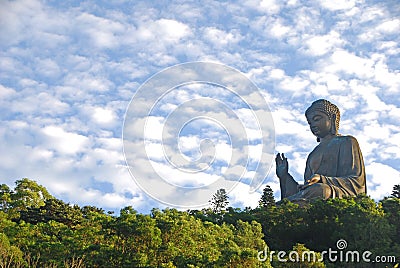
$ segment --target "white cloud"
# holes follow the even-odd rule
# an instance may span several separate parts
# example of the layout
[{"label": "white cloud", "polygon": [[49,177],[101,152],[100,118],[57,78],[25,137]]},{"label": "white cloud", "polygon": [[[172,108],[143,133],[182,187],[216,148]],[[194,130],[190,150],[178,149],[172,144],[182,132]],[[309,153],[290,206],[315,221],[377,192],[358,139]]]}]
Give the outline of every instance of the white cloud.
[{"label": "white cloud", "polygon": [[177,41],[182,38],[190,34],[190,30],[188,26],[180,22],[173,20],[165,19],[161,19],[156,22],[156,26],[160,27],[160,32],[159,32],[166,40],[171,41]]},{"label": "white cloud", "polygon": [[279,12],[280,11],[280,7],[276,0],[261,0],[259,4],[259,9],[262,11],[264,11],[269,14],[275,14]]},{"label": "white cloud", "polygon": [[386,11],[379,6],[376,5],[372,6],[366,7],[362,10],[361,15],[359,18],[361,23],[370,22],[375,20],[380,21],[381,18],[385,17],[386,13]]},{"label": "white cloud", "polygon": [[55,126],[47,126],[42,129],[43,133],[49,137],[49,138],[46,144],[50,149],[54,149],[62,154],[74,154],[80,152],[85,151],[89,141],[87,137],[74,133],[64,131],[62,128]]},{"label": "white cloud", "polygon": [[345,42],[340,38],[340,34],[335,31],[333,31],[326,35],[322,35],[310,36],[312,37],[306,39],[305,42],[306,47],[305,52],[312,55],[313,56],[320,56],[325,54],[333,50],[335,50],[342,46]]},{"label": "white cloud", "polygon": [[102,48],[111,48],[116,47],[120,45],[120,43],[117,36],[122,34],[126,30],[124,25],[118,22],[96,16],[92,14],[82,13],[76,18],[76,22],[81,31],[87,34],[93,42],[95,46]]},{"label": "white cloud", "polygon": [[397,47],[397,43],[393,41],[382,41],[384,42],[380,42],[377,44],[377,48],[380,50],[386,50],[386,53],[390,55],[395,53],[394,52],[398,49]]},{"label": "white cloud", "polygon": [[104,108],[99,107],[95,107],[93,113],[93,117],[96,122],[102,124],[106,124],[112,122],[116,118],[115,114],[112,110]]},{"label": "white cloud", "polygon": [[208,27],[204,29],[204,36],[205,40],[210,42],[214,44],[214,45],[218,47],[222,47],[227,45],[232,44],[239,42],[242,38],[238,32],[234,31],[228,32],[218,29],[214,27]]},{"label": "white cloud", "polygon": [[3,100],[11,96],[16,94],[16,91],[14,89],[5,87],[6,86],[0,85],[0,96]]},{"label": "white cloud", "polygon": [[41,10],[41,3],[38,1],[28,1],[8,2],[2,3],[2,8],[0,12],[0,38],[1,42],[5,42],[8,44],[14,44],[21,40],[26,33],[27,35],[26,29],[24,29],[27,25],[28,20],[24,21],[27,17],[30,17],[34,14],[42,13]]},{"label": "white cloud", "polygon": [[381,23],[381,24],[376,27],[377,30],[386,33],[395,34],[399,32],[400,30],[400,19],[392,19],[394,20],[389,20]]},{"label": "white cloud", "polygon": [[[274,120],[275,128],[276,133],[277,137],[287,134],[292,135],[301,135],[302,131],[300,130],[303,130],[305,135],[307,127],[305,122],[306,122],[304,115],[296,113],[292,111],[288,108],[284,109],[285,108],[280,108],[280,109],[273,112],[272,112]],[[294,130],[298,130],[296,132],[292,131]],[[301,124],[300,121],[304,121]]]},{"label": "white cloud", "polygon": [[[22,92],[26,94],[26,96],[21,96],[20,93],[16,99],[12,100],[10,110],[16,113],[21,113],[26,115],[39,114],[45,115],[48,114],[60,115],[67,111],[70,107],[67,103],[63,102],[48,92],[36,92],[36,94],[32,94],[33,90],[28,89]],[[36,87],[40,88],[40,84]]]},{"label": "white cloud", "polygon": [[387,165],[378,162],[374,162],[366,166],[367,180],[367,194],[376,200],[381,200],[382,198],[391,194],[393,186],[400,183],[400,171],[393,168]]},{"label": "white cloud", "polygon": [[275,79],[283,79],[285,77],[285,73],[284,70],[280,69],[274,69],[270,71],[269,76],[270,78]]},{"label": "white cloud", "polygon": [[305,37],[314,34],[319,34],[325,31],[324,17],[321,17],[321,13],[319,9],[312,8],[300,4],[297,6],[293,6],[291,17],[291,26],[296,31],[290,31],[291,39],[288,41],[296,47],[301,46],[301,38],[304,34]]},{"label": "white cloud", "polygon": [[230,163],[231,161],[232,153],[232,149],[230,145],[225,143],[217,143],[215,147],[216,151],[215,158],[218,160],[223,161],[227,163]]},{"label": "white cloud", "polygon": [[[138,188],[131,186],[136,184],[131,180],[124,184],[125,189],[113,189],[117,191],[110,193],[104,193],[101,189],[85,188],[81,187],[78,182],[66,182],[58,180],[53,180],[48,182],[48,186],[52,193],[63,196],[68,195],[73,204],[92,204],[98,207],[112,209],[118,208],[117,211],[122,208],[126,206],[131,205],[136,208],[145,207],[143,196],[137,194]],[[129,176],[125,171],[124,177]],[[130,195],[126,195],[127,192]]]},{"label": "white cloud", "polygon": [[159,143],[147,143],[145,146],[147,156],[151,159],[156,161],[160,161],[164,160],[165,154],[163,149],[163,145]]},{"label": "white cloud", "polygon": [[112,82],[110,81],[106,78],[99,75],[93,75],[86,73],[80,72],[82,73],[76,73],[68,74],[65,78],[65,85],[74,88],[75,94],[80,91],[99,91],[101,92],[110,90],[113,86]]},{"label": "white cloud", "polygon": [[297,92],[301,91],[307,87],[310,83],[309,81],[304,79],[300,77],[284,77],[286,78],[282,80],[279,85],[282,89],[290,91]]},{"label": "white cloud", "polygon": [[59,76],[61,71],[59,66],[58,65],[54,60],[50,59],[41,59],[37,60],[36,68],[36,72],[40,74],[41,75],[49,77],[55,77]]},{"label": "white cloud", "polygon": [[221,177],[217,174],[208,174],[204,172],[195,172],[197,173],[186,172],[183,170],[179,170],[168,164],[169,165],[161,164],[163,163],[152,162],[154,169],[160,176],[162,178],[166,181],[175,185],[182,186],[187,186],[189,185],[193,187],[199,187],[209,185],[219,179]]},{"label": "white cloud", "polygon": [[[144,137],[142,138],[153,140],[157,140],[161,141],[163,138],[164,119],[163,117],[149,116],[146,118],[141,120],[145,120],[145,123],[144,128],[139,128],[141,127],[137,126],[137,131],[139,131],[139,134],[144,132]],[[134,128],[136,128],[135,125]]]},{"label": "white cloud", "polygon": [[276,38],[283,38],[291,29],[291,28],[283,24],[278,20],[277,20],[273,23],[272,27],[268,28],[270,29],[269,32],[271,35],[272,36]]},{"label": "white cloud", "polygon": [[258,192],[250,194],[250,187],[246,184],[239,182],[232,191],[228,193],[229,198],[230,206],[250,207],[254,208],[258,206],[258,201],[260,200],[261,196]]},{"label": "white cloud", "polygon": [[[302,73],[310,78],[309,79],[312,83],[309,88],[312,90],[315,95],[319,95],[324,96],[332,95],[332,92],[345,93],[348,86],[348,82],[336,74],[332,73],[314,72],[310,72],[306,71]],[[345,97],[350,97],[347,93]]]},{"label": "white cloud", "polygon": [[323,69],[324,71],[329,72],[335,73],[342,72],[349,75],[356,75],[361,78],[371,78],[373,75],[373,66],[375,62],[372,59],[364,58],[358,56],[345,50],[337,50],[330,56],[329,63],[325,63]]},{"label": "white cloud", "polygon": [[388,87],[388,90],[392,92],[399,92],[400,90],[400,72],[396,71],[389,70],[389,69],[386,63],[386,59],[381,59],[379,60],[378,60],[374,67],[374,71],[375,79],[381,84]]},{"label": "white cloud", "polygon": [[189,27],[183,23],[175,20],[167,19],[160,19],[155,21],[147,22],[139,27],[136,32],[137,36],[140,40],[157,40],[157,42],[173,43],[177,43],[181,39],[191,34],[191,32]]},{"label": "white cloud", "polygon": [[323,7],[331,11],[346,10],[350,9],[354,7],[358,1],[356,0],[338,0],[333,2],[329,1],[320,0],[319,2],[321,5]]}]

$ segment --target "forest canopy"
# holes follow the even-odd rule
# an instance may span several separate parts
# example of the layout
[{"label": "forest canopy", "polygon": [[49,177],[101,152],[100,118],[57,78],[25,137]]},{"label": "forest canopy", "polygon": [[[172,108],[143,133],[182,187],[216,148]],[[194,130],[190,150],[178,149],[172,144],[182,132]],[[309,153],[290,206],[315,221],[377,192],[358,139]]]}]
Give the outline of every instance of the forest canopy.
[{"label": "forest canopy", "polygon": [[[257,208],[239,208],[229,207],[228,194],[221,188],[210,200],[210,208],[182,211],[170,208],[164,210],[154,209],[148,214],[141,214],[131,207],[122,208],[118,215],[93,206],[84,206],[72,205],[56,198],[49,193],[46,188],[31,180],[25,178],[16,181],[13,190],[5,184],[0,185],[0,267],[395,267],[400,260],[400,204],[399,185],[394,186],[392,195],[376,202],[366,195],[353,198],[320,200],[302,208],[288,201],[276,207],[271,188],[266,186]],[[301,266],[290,259],[289,252],[299,255],[303,252],[312,250],[321,258],[321,253],[329,248],[337,249],[338,240],[346,242],[346,250],[372,253],[371,260],[384,256],[386,262],[376,263],[355,262],[351,263],[324,260],[306,261],[300,260]],[[260,253],[271,253],[279,251],[287,252],[285,261],[275,255],[270,258],[260,259]]]}]

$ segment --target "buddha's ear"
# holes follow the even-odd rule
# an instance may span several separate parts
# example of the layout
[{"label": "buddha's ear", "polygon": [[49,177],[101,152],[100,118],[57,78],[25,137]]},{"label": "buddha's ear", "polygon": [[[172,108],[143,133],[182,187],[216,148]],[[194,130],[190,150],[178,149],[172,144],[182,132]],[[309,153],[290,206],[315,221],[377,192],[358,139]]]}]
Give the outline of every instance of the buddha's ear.
[{"label": "buddha's ear", "polygon": [[336,123],[336,114],[333,114],[330,119],[331,119],[331,134],[335,135],[337,134]]}]

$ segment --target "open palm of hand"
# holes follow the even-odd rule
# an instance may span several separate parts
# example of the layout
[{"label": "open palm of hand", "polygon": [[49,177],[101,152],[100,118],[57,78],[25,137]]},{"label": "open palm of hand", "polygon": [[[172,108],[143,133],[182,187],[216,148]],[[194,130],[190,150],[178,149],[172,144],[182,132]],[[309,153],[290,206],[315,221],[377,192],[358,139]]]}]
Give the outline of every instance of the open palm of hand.
[{"label": "open palm of hand", "polygon": [[288,171],[289,167],[287,159],[284,155],[282,152],[282,154],[278,153],[275,159],[276,163],[276,173],[279,178],[283,178],[287,176],[288,176]]}]

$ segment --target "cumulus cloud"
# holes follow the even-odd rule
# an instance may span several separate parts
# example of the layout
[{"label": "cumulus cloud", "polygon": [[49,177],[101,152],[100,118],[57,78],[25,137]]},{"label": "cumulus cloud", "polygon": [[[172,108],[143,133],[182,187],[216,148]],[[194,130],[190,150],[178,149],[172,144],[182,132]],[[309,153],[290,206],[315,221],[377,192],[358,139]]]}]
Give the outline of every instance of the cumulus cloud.
[{"label": "cumulus cloud", "polygon": [[214,44],[215,46],[220,47],[226,46],[226,45],[239,42],[242,38],[240,34],[237,31],[229,32],[228,33],[222,30],[218,29],[214,27],[208,27],[204,29],[204,36],[205,40]]},{"label": "cumulus cloud", "polygon": [[352,8],[356,5],[357,1],[355,0],[339,0],[341,1],[331,2],[323,1],[319,1],[322,7],[323,7],[331,11],[343,10],[347,10]]},{"label": "cumulus cloud", "polygon": [[312,55],[313,56],[321,56],[333,50],[331,49],[336,49],[344,44],[343,40],[341,40],[339,32],[333,31],[326,35],[322,35],[312,36],[306,40],[305,39],[305,43],[306,47],[305,52]]},{"label": "cumulus cloud", "polygon": [[143,24],[138,28],[136,33],[139,39],[144,40],[158,40],[162,42],[172,43],[176,43],[182,38],[190,34],[190,30],[188,26],[181,22],[175,20],[167,19],[160,19],[155,21],[152,21],[148,24]]},{"label": "cumulus cloud", "polygon": [[336,50],[330,57],[330,64],[325,64],[323,70],[327,72],[331,72],[335,73],[342,72],[349,75],[355,75],[361,78],[370,78],[373,74],[373,66],[374,62],[372,59],[364,58],[358,56],[345,50]]},{"label": "cumulus cloud", "polygon": [[55,126],[47,126],[42,130],[45,135],[49,137],[50,141],[47,141],[51,147],[53,147],[57,151],[62,154],[74,154],[81,151],[86,150],[84,148],[88,141],[88,137],[74,133],[64,131],[62,128]]},{"label": "cumulus cloud", "polygon": [[114,21],[109,19],[96,16],[92,14],[83,13],[76,17],[76,23],[81,27],[81,31],[87,35],[92,43],[96,46],[100,48],[110,48],[117,47],[120,45],[119,41],[117,37],[122,34],[125,30],[125,26],[117,21]]},{"label": "cumulus cloud", "polygon": [[399,184],[400,180],[400,172],[392,167],[378,162],[374,162],[366,166],[366,170],[368,175],[367,178],[367,190],[369,195],[373,198],[379,200],[386,196],[390,195],[395,184]]}]

